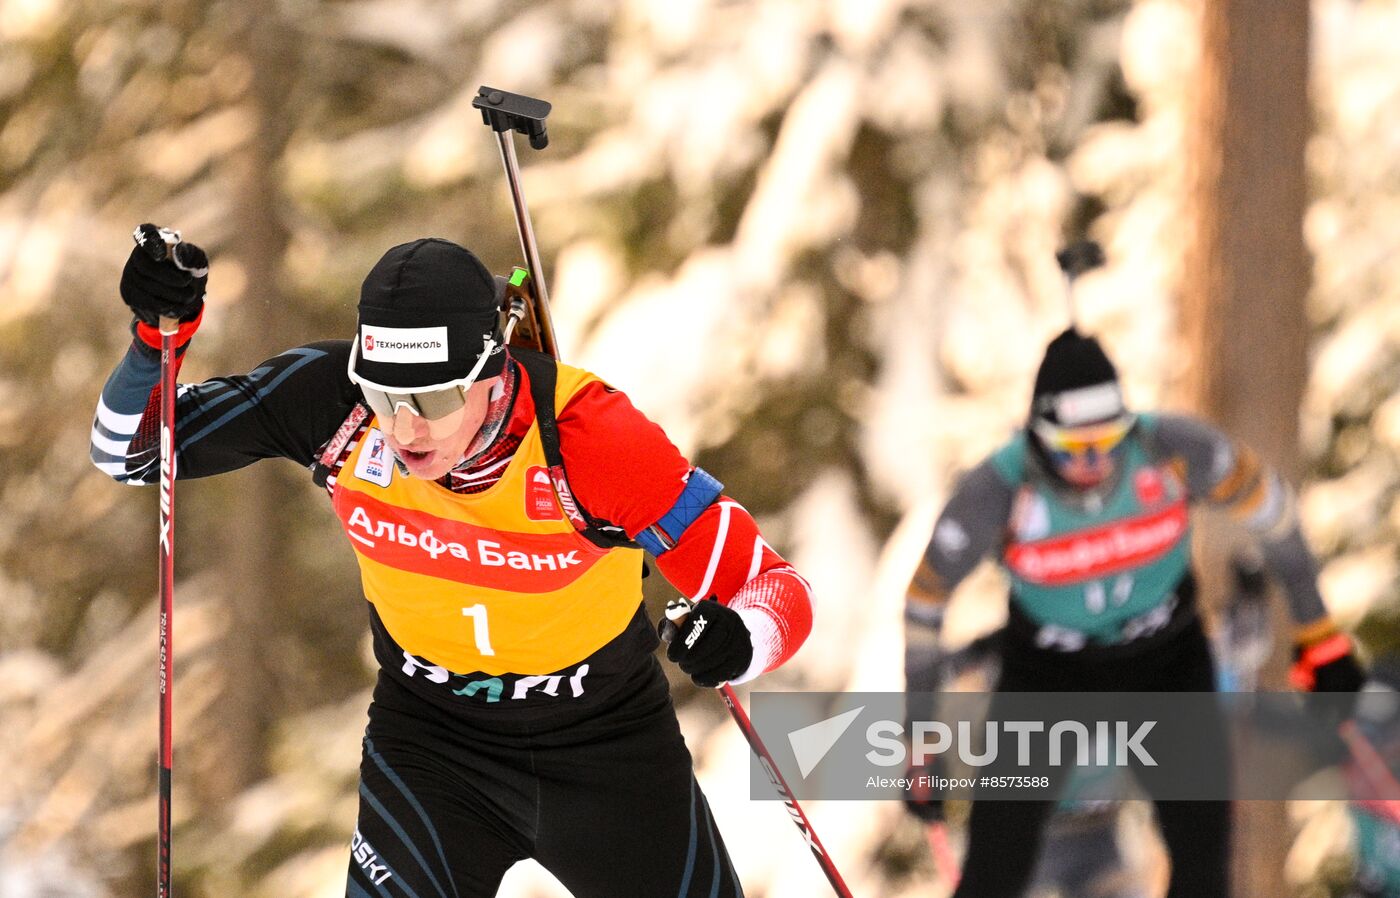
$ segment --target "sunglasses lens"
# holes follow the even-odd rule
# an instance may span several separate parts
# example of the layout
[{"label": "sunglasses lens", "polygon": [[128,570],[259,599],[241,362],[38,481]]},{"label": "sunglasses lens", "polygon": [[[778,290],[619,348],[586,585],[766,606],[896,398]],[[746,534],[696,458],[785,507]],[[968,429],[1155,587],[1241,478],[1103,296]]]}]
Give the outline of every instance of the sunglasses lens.
[{"label": "sunglasses lens", "polygon": [[416,406],[420,413],[428,420],[435,420],[445,418],[462,408],[465,404],[464,390],[456,386],[431,392],[413,394]]},{"label": "sunglasses lens", "polygon": [[1080,428],[1070,428],[1046,427],[1038,431],[1048,450],[1059,459],[1066,460],[1083,457],[1100,458],[1109,454],[1120,444],[1131,428],[1131,421]]},{"label": "sunglasses lens", "polygon": [[378,417],[386,420],[393,417],[394,411],[394,403],[389,394],[362,385],[361,389],[367,404],[373,413]]},{"label": "sunglasses lens", "polygon": [[447,418],[465,406],[464,392],[458,387],[423,393],[388,393],[368,387],[361,386],[367,404],[377,417],[386,420],[393,418],[400,406],[407,406],[411,412],[431,422]]}]

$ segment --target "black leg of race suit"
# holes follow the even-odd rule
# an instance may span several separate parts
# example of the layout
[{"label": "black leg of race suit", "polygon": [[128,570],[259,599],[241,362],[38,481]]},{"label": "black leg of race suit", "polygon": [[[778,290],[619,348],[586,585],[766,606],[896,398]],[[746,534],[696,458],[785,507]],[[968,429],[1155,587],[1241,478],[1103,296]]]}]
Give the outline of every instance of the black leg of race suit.
[{"label": "black leg of race suit", "polygon": [[713,898],[741,898],[742,891],[705,797],[693,775],[691,760],[673,715],[666,726],[649,726],[646,734],[622,731],[588,746],[587,751],[567,750],[540,756],[538,770],[541,793],[539,833],[534,857],[565,884],[575,898],[616,898],[620,895]]},{"label": "black leg of race suit", "polygon": [[969,822],[967,854],[955,898],[1021,898],[1029,886],[1042,842],[1044,827],[1056,803],[1048,801],[974,801]]},{"label": "black leg of race suit", "polygon": [[[1231,804],[1227,801],[1159,801],[1155,802],[1157,821],[1171,860],[1171,879],[1166,898],[1190,898],[1207,895],[1229,898],[1229,856],[1231,837]],[[1177,641],[1177,648],[1169,677],[1165,682],[1160,678],[1151,687],[1162,691],[1209,692],[1215,689],[1215,673],[1207,639],[1194,628]],[[1217,716],[1213,726],[1202,728],[1192,749],[1199,753],[1199,760],[1187,760],[1187,767],[1199,771],[1200,785],[1208,782],[1211,792],[1228,795],[1230,771],[1220,767],[1219,759],[1228,756],[1226,727],[1222,716]],[[1136,766],[1133,773],[1150,795],[1154,792],[1155,768]]]},{"label": "black leg of race suit", "polygon": [[[1175,691],[1206,692],[1214,690],[1214,667],[1205,636],[1195,624],[1172,641],[1151,651],[1151,657],[1130,658],[1081,669],[1057,668],[1052,658],[1042,653],[1038,658],[1007,656],[997,692],[1092,691]],[[1053,802],[974,801],[969,822],[969,842],[962,878],[954,898],[1022,898],[1028,888],[1042,840],[1043,827],[1054,808]],[[1159,825],[1173,864],[1168,898],[1229,898],[1230,802],[1157,801],[1156,807]],[[1150,794],[1153,786],[1151,772],[1138,767],[1134,772]],[[1223,720],[1213,738],[1226,739]],[[1203,746],[1203,757],[1220,758],[1207,746]]]},{"label": "black leg of race suit", "polygon": [[658,667],[642,689],[601,718],[559,729],[493,740],[480,732],[456,728],[381,677],[362,759],[359,818],[349,866],[347,898],[491,898],[510,865],[531,856],[562,881],[576,898],[742,898],[742,890],[693,770]]},{"label": "black leg of race suit", "polygon": [[360,810],[352,843],[346,898],[445,898],[488,898],[495,895],[501,879],[512,864],[530,855],[529,840],[502,823],[489,798],[464,781],[461,774],[394,741],[383,745],[366,738],[361,765]]}]

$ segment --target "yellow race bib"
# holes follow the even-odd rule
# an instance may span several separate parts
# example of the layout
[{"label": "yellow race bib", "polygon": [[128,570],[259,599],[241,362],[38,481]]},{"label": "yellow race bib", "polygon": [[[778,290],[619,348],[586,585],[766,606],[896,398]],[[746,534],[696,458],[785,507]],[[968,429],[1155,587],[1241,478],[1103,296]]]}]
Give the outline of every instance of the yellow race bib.
[{"label": "yellow race bib", "polygon": [[[543,675],[580,662],[623,631],[640,603],[642,552],[634,548],[603,549],[586,540],[565,517],[552,488],[537,426],[533,423],[500,480],[484,493],[456,494],[435,482],[404,476],[396,469],[382,434],[371,420],[369,430],[347,460],[336,482],[333,505],[358,559],[364,592],[395,641],[407,651],[451,671]],[[560,365],[555,400],[558,409],[593,377],[580,370]]]}]

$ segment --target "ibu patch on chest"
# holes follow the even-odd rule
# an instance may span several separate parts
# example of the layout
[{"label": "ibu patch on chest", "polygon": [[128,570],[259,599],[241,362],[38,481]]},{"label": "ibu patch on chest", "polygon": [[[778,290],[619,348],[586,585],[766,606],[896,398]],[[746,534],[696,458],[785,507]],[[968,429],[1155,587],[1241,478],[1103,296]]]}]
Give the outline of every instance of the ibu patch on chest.
[{"label": "ibu patch on chest", "polygon": [[534,521],[562,520],[563,514],[556,501],[554,488],[547,467],[536,465],[529,468],[526,473],[525,512],[528,519]]},{"label": "ibu patch on chest", "polygon": [[1050,534],[1052,527],[1050,510],[1047,500],[1032,489],[1022,489],[1015,498],[1010,523],[1017,542],[1030,542],[1042,539]]},{"label": "ibu patch on chest", "polygon": [[359,455],[353,474],[360,479],[382,487],[389,486],[392,478],[394,465],[392,454],[381,431],[376,428],[370,428],[366,434],[364,446]]}]

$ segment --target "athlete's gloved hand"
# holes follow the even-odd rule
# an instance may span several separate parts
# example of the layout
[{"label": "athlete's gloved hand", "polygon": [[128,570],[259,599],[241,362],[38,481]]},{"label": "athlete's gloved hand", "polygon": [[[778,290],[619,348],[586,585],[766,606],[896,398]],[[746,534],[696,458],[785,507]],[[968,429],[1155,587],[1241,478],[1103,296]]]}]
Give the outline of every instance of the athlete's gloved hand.
[{"label": "athlete's gloved hand", "polygon": [[1350,640],[1345,633],[1333,632],[1323,638],[1296,646],[1294,654],[1294,664],[1290,673],[1290,682],[1296,689],[1316,692],[1357,692],[1364,686],[1365,676],[1353,654]]},{"label": "athlete's gloved hand", "polygon": [[914,816],[926,824],[940,822],[945,819],[943,792],[934,787],[932,780],[942,775],[943,766],[939,761],[939,756],[934,755],[922,765],[910,764],[904,776],[909,783],[905,790],[904,799],[905,808]]},{"label": "athlete's gloved hand", "polygon": [[714,687],[739,677],[747,670],[753,658],[753,645],[750,633],[738,612],[711,598],[693,605],[683,622],[667,631],[668,621],[662,621],[663,639],[670,635],[667,657],[689,675],[698,687]]},{"label": "athlete's gloved hand", "polygon": [[197,327],[203,310],[208,276],[208,258],[204,251],[194,244],[180,243],[171,252],[158,227],[149,223],[138,226],[133,233],[136,243],[121,274],[120,295],[137,319],[137,336],[150,345],[159,346],[159,317],[176,318],[181,324],[177,342],[184,343]]}]

